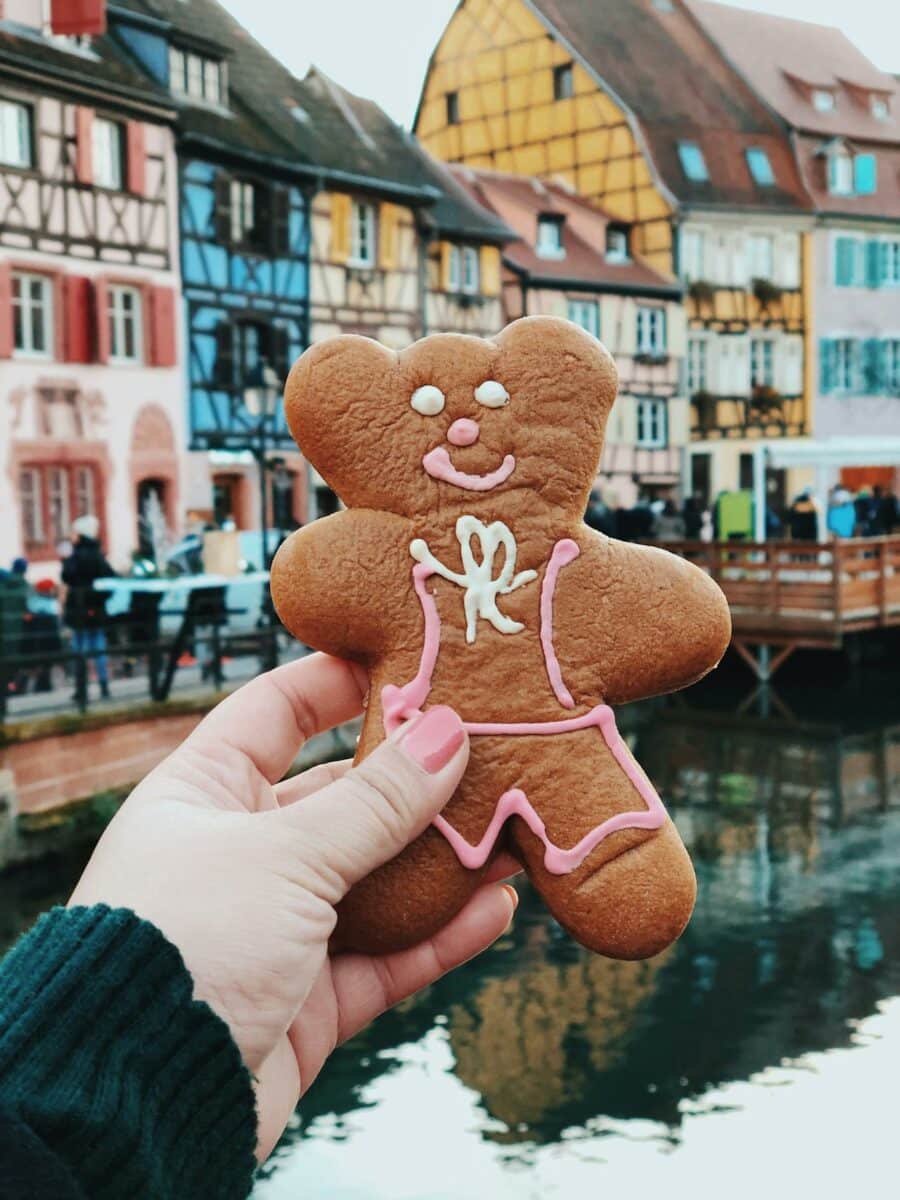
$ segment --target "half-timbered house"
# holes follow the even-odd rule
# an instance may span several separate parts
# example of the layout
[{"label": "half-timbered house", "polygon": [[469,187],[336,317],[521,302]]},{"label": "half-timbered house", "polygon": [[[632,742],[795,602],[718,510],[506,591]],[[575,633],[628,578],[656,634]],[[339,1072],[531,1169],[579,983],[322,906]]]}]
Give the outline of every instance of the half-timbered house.
[{"label": "half-timbered house", "polygon": [[789,436],[809,430],[807,283],[810,204],[784,125],[718,51],[683,0],[461,0],[430,60],[414,128],[426,148],[445,161],[561,180],[606,210],[648,266],[687,283],[693,469],[686,482],[707,494],[739,485],[752,461],[751,448],[760,438]]},{"label": "half-timbered house", "polygon": [[682,390],[686,336],[681,286],[645,264],[632,250],[628,234],[602,210],[559,183],[493,171],[456,166],[451,170],[474,197],[520,235],[503,250],[503,299],[506,320],[528,315],[554,315],[572,320],[603,340],[617,362],[620,395],[611,416],[596,486],[611,507],[631,507],[639,497],[669,497],[680,484],[683,454],[689,437],[688,402]]},{"label": "half-timbered house", "polygon": [[184,488],[184,419],[179,320],[175,160],[170,99],[131,65],[107,36],[89,36],[87,24],[61,35],[51,23],[64,6],[47,7],[39,0],[17,0],[4,6],[0,29],[0,486],[0,563],[23,554],[39,573],[54,572],[74,519],[89,513],[99,518],[103,543],[114,562],[125,566],[140,540],[139,520],[152,493],[168,526],[177,531]]}]

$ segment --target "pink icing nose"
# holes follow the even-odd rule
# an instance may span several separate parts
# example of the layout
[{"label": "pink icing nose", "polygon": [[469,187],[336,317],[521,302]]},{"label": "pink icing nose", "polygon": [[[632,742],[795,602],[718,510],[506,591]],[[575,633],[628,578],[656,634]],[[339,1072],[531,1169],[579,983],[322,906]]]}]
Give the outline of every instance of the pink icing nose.
[{"label": "pink icing nose", "polygon": [[463,418],[454,421],[447,431],[447,438],[450,443],[456,446],[466,446],[474,444],[480,436],[480,427],[474,420]]}]

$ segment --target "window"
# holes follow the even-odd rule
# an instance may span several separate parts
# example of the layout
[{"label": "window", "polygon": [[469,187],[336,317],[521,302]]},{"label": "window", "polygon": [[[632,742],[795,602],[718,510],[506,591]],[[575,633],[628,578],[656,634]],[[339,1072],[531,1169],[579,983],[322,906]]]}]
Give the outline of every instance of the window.
[{"label": "window", "polygon": [[637,346],[638,354],[654,356],[664,355],[666,351],[666,314],[664,309],[660,307],[638,306],[637,313]]},{"label": "window", "polygon": [[26,168],[33,165],[32,144],[32,109],[24,103],[2,100],[0,104],[0,162],[13,167]]},{"label": "window", "polygon": [[291,329],[289,322],[277,320],[270,323],[264,320],[243,319],[235,321],[222,320],[216,330],[217,351],[215,369],[215,382],[222,387],[243,390],[263,364],[269,365],[280,379],[286,378],[292,359]]},{"label": "window", "polygon": [[900,287],[900,239],[881,242],[881,282],[883,286],[894,287]]},{"label": "window", "polygon": [[708,341],[704,338],[690,338],[688,342],[687,368],[688,376],[688,392],[691,396],[708,391]]},{"label": "window", "polygon": [[375,241],[376,215],[375,206],[369,203],[354,200],[352,204],[351,223],[351,245],[350,264],[361,268],[371,266],[375,263]]},{"label": "window", "polygon": [[833,390],[841,392],[851,392],[855,390],[858,372],[858,358],[859,344],[857,340],[849,338],[840,338],[832,341],[833,353]]},{"label": "window", "polygon": [[460,124],[459,101],[458,93],[454,91],[446,94],[446,119],[448,124],[453,125]]},{"label": "window", "polygon": [[770,187],[775,185],[774,173],[767,152],[760,148],[749,148],[746,152],[746,159],[751,176],[756,184],[762,187]]},{"label": "window", "polygon": [[683,230],[681,236],[680,248],[681,252],[681,273],[683,278],[689,282],[702,280],[704,276],[704,269],[706,246],[706,240],[704,232],[693,230]]},{"label": "window", "polygon": [[457,292],[461,291],[462,285],[462,248],[458,245],[454,244],[450,244],[448,251],[448,290],[452,292]]},{"label": "window", "polygon": [[836,104],[836,99],[835,95],[832,91],[825,89],[814,89],[812,93],[812,100],[814,108],[821,113],[829,113],[835,110]]},{"label": "window", "polygon": [[140,362],[142,353],[141,338],[142,309],[140,292],[136,288],[120,285],[111,285],[109,289],[110,362],[126,364]]},{"label": "window", "polygon": [[39,468],[28,467],[21,469],[19,477],[19,504],[22,520],[24,542],[27,547],[44,544],[43,508],[41,492],[41,473]]},{"label": "window", "polygon": [[571,63],[555,66],[553,73],[553,82],[554,100],[558,101],[570,98],[574,95],[573,68]]},{"label": "window", "polygon": [[606,257],[608,262],[615,263],[623,263],[629,261],[629,230],[625,227],[608,224],[606,234]]},{"label": "window", "polygon": [[92,124],[92,147],[93,181],[96,186],[118,190],[123,187],[123,163],[124,159],[123,144],[123,127],[117,122],[97,117]]},{"label": "window", "polygon": [[462,248],[463,291],[467,293],[478,293],[480,286],[480,272],[479,251],[474,247],[466,246]]},{"label": "window", "polygon": [[46,487],[51,539],[55,544],[69,536],[72,520],[69,499],[69,480],[67,468],[60,466],[53,466],[46,469]]},{"label": "window", "polygon": [[230,237],[233,244],[240,245],[254,242],[257,226],[257,197],[255,184],[246,181],[230,180]]},{"label": "window", "polygon": [[41,275],[13,272],[12,277],[12,295],[14,338],[14,347],[17,354],[49,357],[52,345],[52,288],[50,278]]},{"label": "window", "polygon": [[597,301],[573,300],[569,299],[568,304],[568,319],[582,327],[594,336],[599,338],[599,307]]},{"label": "window", "polygon": [[174,93],[197,100],[204,100],[212,104],[220,104],[225,102],[225,87],[224,64],[217,59],[185,51],[176,47],[169,47],[169,72],[170,88]]},{"label": "window", "polygon": [[756,388],[775,388],[775,351],[774,341],[770,338],[751,338],[751,387]]},{"label": "window", "polygon": [[771,235],[761,234],[752,234],[748,239],[748,250],[751,279],[772,280],[774,273],[774,240]]},{"label": "window", "polygon": [[691,142],[679,142],[678,147],[678,153],[682,168],[688,180],[700,183],[709,181],[709,174],[703,153],[699,146]]},{"label": "window", "polygon": [[96,514],[98,495],[95,468],[89,464],[66,465],[54,464],[41,464],[22,467],[18,480],[19,503],[24,541],[28,549],[56,545],[70,535],[72,521],[83,515]]},{"label": "window", "polygon": [[828,191],[834,195],[853,195],[854,176],[853,160],[845,150],[831,152],[828,161]]},{"label": "window", "polygon": [[870,103],[870,111],[872,116],[877,120],[884,121],[889,119],[890,115],[890,104],[888,100],[883,97],[872,95]]},{"label": "window", "polygon": [[668,441],[667,402],[660,398],[639,398],[637,402],[637,430],[636,445],[640,448],[650,449],[667,447]]},{"label": "window", "polygon": [[874,195],[877,190],[877,161],[874,154],[860,154],[854,157],[853,165],[854,190],[857,195]]},{"label": "window", "polygon": [[92,467],[81,465],[73,469],[73,489],[74,510],[73,519],[77,519],[82,516],[93,514],[96,510],[95,476]]},{"label": "window", "polygon": [[837,287],[856,287],[863,286],[865,282],[865,241],[857,237],[836,237],[835,245],[834,282]]},{"label": "window", "polygon": [[536,252],[540,258],[564,258],[563,237],[563,218],[555,215],[543,215],[538,218]]}]

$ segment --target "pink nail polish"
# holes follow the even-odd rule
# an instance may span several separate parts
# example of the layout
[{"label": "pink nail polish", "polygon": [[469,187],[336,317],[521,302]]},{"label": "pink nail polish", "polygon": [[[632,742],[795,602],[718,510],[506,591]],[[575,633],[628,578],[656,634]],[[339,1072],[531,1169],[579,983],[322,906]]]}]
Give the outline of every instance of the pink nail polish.
[{"label": "pink nail polish", "polygon": [[453,709],[447,706],[437,706],[424,713],[401,738],[401,745],[404,751],[426,771],[430,774],[435,774],[447,764],[463,743],[465,734],[460,719]]}]

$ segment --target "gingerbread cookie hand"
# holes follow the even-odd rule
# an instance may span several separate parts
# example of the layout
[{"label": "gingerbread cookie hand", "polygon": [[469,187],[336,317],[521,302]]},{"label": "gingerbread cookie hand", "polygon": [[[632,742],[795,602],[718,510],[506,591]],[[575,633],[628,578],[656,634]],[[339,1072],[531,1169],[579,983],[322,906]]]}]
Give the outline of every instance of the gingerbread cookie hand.
[{"label": "gingerbread cookie hand", "polygon": [[398,857],[357,885],[340,907],[338,934],[344,945],[371,951],[393,950],[430,936],[464,906],[499,848],[513,850],[559,921],[588,947],[619,958],[641,957],[657,952],[679,935],[692,910],[695,886],[691,863],[652,785],[618,734],[609,702],[681,687],[713,667],[728,641],[728,612],[716,588],[699,570],[662,552],[614,543],[588,530],[581,520],[602,450],[605,423],[616,393],[616,369],[601,343],[568,321],[525,317],[491,340],[435,334],[396,355],[366,338],[340,337],[311,348],[295,365],[286,387],[286,412],[293,435],[307,458],[347,505],[346,511],[298,533],[280,549],[273,572],[273,598],[287,627],[315,647],[355,658],[369,669],[371,690],[358,752],[361,759],[401,723],[434,704],[449,704],[461,715],[470,735],[470,765],[456,793],[433,825]]}]

